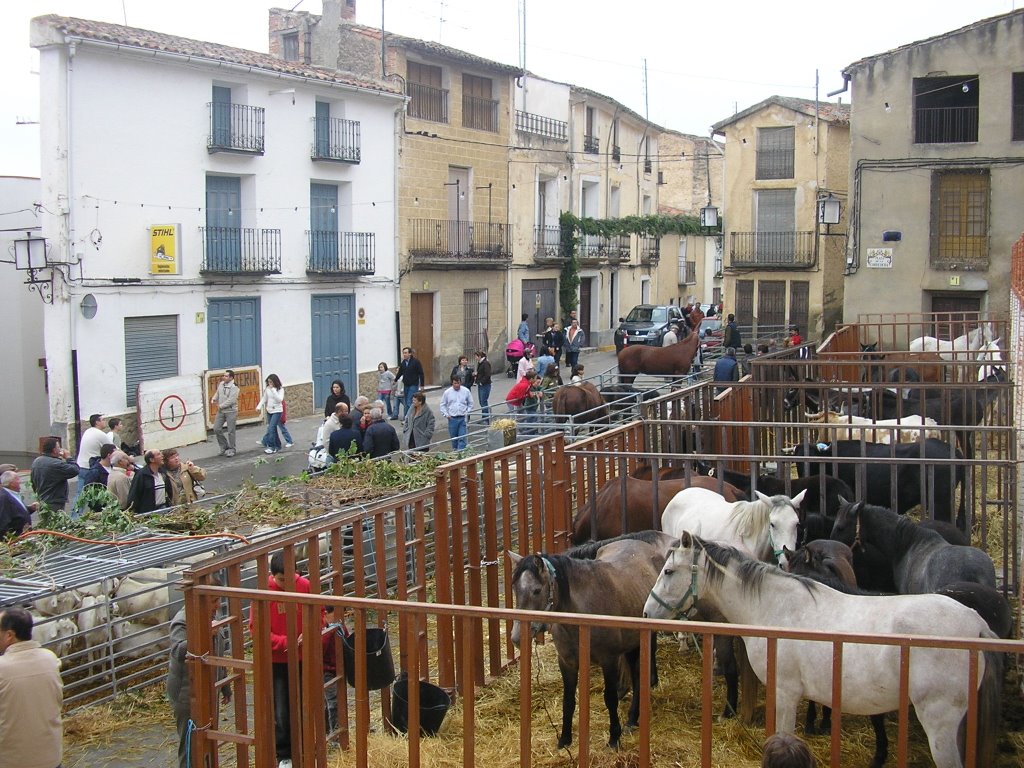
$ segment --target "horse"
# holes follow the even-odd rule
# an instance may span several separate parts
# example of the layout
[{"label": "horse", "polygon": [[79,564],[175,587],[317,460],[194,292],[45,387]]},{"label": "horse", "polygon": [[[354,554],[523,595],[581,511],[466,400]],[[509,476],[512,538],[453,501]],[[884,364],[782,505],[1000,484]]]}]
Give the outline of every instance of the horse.
[{"label": "horse", "polygon": [[[602,539],[626,533],[658,528],[665,508],[675,495],[684,488],[701,487],[720,494],[729,501],[747,500],[747,496],[736,488],[723,481],[691,473],[690,479],[659,480],[655,482],[626,477],[612,478],[602,486],[593,499],[589,499],[579,510],[573,521],[572,544],[579,544],[591,538]],[[623,528],[623,495],[625,499],[625,528]]]},{"label": "horse", "polygon": [[656,347],[640,344],[625,346],[617,355],[620,380],[623,384],[632,385],[638,374],[673,376],[679,377],[690,373],[693,361],[699,351],[699,333],[693,332],[675,344],[667,347]]},{"label": "horse", "polygon": [[949,544],[938,532],[921,527],[911,520],[883,507],[856,502],[842,504],[830,538],[843,542],[856,551],[861,542],[876,547],[892,565],[896,589],[901,594],[931,593],[952,582],[973,582],[995,588],[995,570],[990,556],[976,547]]},{"label": "horse", "polygon": [[735,545],[756,558],[767,561],[771,558],[784,568],[786,564],[783,546],[795,551],[799,522],[799,510],[806,491],[800,493],[792,499],[784,495],[768,496],[756,491],[757,501],[729,503],[717,493],[701,488],[688,488],[679,492],[667,506],[662,516],[662,531],[677,537],[685,530],[719,541]]},{"label": "horse", "polygon": [[[576,559],[562,555],[533,554],[525,556],[507,552],[515,567],[512,577],[512,589],[518,609],[634,617],[641,615],[643,605],[665,559],[658,547],[644,541],[622,540],[600,547],[595,559]],[[620,659],[624,656],[629,668],[632,688],[632,699],[626,725],[631,728],[638,725],[640,697],[639,684],[640,635],[638,631],[594,627],[590,634],[591,661],[602,668],[604,683],[604,701],[609,713],[609,747],[617,748],[622,731],[618,713],[618,672]],[[579,627],[551,622],[549,628],[556,648],[563,685],[562,727],[558,741],[558,748],[568,747],[572,740],[572,723],[579,672]],[[511,640],[518,647],[521,636],[520,621],[512,625]],[[542,625],[531,626],[532,636],[542,630]]]},{"label": "horse", "polygon": [[816,579],[835,579],[851,587],[858,587],[853,562],[854,553],[851,548],[840,542],[827,539],[809,541],[791,555],[787,551],[787,572]]},{"label": "horse", "polygon": [[974,329],[958,337],[952,341],[948,341],[930,336],[924,336],[913,339],[909,345],[909,352],[938,352],[943,360],[952,361],[955,357],[955,352],[974,351],[980,350],[984,344],[993,341],[993,330],[991,324],[986,322]]},{"label": "horse", "polygon": [[[992,639],[996,637],[976,612],[943,595],[856,596],[844,594],[816,582],[752,560],[734,548],[703,540],[684,531],[679,546],[671,552],[645,605],[644,616],[665,619],[688,614],[697,600],[713,604],[732,623],[843,633],[915,635]],[[910,649],[908,694],[927,736],[936,768],[961,768],[959,736],[967,714],[968,650],[916,647]],[[830,642],[779,639],[776,646],[775,684],[776,728],[783,733],[794,731],[797,705],[802,697],[827,705],[832,701],[833,648]],[[845,643],[841,651],[842,712],[874,716],[898,709],[900,702],[901,649],[897,646]],[[977,731],[978,766],[990,764],[998,736],[1002,654],[987,652],[979,659]],[[767,639],[743,636],[753,671],[763,683],[767,680]]]},{"label": "horse", "polygon": [[[826,475],[793,479],[788,480],[770,475],[758,475],[753,482],[749,474],[725,468],[719,469],[710,466],[707,471],[708,476],[719,477],[751,497],[756,489],[769,496],[782,495],[795,495],[806,491],[801,507],[801,518],[813,514],[835,517],[840,506],[839,498],[853,498],[853,492],[850,487],[840,479]],[[806,520],[802,519],[802,524],[806,524]]]},{"label": "horse", "polygon": [[577,424],[603,423],[608,421],[608,409],[604,398],[595,385],[589,382],[579,382],[559,387],[554,393],[552,401],[552,410],[554,414],[572,418],[567,420]]}]

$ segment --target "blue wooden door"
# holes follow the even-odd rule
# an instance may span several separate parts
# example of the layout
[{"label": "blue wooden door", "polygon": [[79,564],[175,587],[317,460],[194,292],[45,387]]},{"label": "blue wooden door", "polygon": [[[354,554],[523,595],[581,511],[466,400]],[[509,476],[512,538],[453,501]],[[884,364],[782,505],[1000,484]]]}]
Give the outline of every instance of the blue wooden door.
[{"label": "blue wooden door", "polygon": [[212,144],[216,147],[231,147],[231,88],[213,85],[212,91],[211,124]]},{"label": "blue wooden door", "polygon": [[242,267],[241,248],[241,209],[240,178],[227,176],[207,176],[206,183],[206,257],[204,267],[206,271],[227,272],[240,272]]},{"label": "blue wooden door", "polygon": [[223,298],[209,300],[207,310],[208,342],[208,368],[213,369],[257,365],[261,365],[261,315],[259,298]]},{"label": "blue wooden door", "polygon": [[334,185],[310,183],[310,271],[337,271],[339,267],[338,204],[338,187]]},{"label": "blue wooden door", "polygon": [[312,369],[315,404],[323,403],[330,391],[330,383],[337,378],[344,382],[346,390],[354,401],[354,393],[358,392],[355,374],[355,332],[354,295],[324,295],[312,297],[311,317],[312,323]]}]

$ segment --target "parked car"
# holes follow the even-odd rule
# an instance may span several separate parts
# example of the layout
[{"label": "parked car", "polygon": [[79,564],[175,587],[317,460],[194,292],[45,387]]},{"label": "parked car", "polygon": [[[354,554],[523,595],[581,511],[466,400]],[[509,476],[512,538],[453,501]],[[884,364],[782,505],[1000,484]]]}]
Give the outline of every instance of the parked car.
[{"label": "parked car", "polygon": [[658,305],[642,304],[633,307],[625,318],[620,318],[620,324],[615,331],[614,339],[617,352],[627,345],[644,344],[655,346],[661,346],[663,338],[670,325],[676,324],[683,328],[684,322],[680,307],[673,305]]},{"label": "parked car", "polygon": [[700,327],[700,333],[703,338],[713,334],[721,329],[723,323],[721,315],[716,313],[714,316],[708,316],[708,313],[711,308],[711,304],[701,304],[700,309],[705,316]]}]

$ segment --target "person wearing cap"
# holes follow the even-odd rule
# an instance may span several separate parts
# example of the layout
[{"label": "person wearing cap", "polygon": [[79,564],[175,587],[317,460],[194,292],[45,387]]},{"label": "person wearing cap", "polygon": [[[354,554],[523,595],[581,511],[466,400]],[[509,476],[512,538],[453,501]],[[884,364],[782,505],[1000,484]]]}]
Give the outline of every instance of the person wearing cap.
[{"label": "person wearing cap", "polygon": [[[728,383],[734,382],[739,380],[739,367],[736,357],[736,350],[732,347],[728,347],[725,351],[724,355],[716,362],[714,370],[714,381]],[[717,388],[719,392],[727,388],[723,386]]]},{"label": "person wearing cap", "polygon": [[679,329],[678,325],[672,324],[663,337],[662,344],[663,347],[672,346],[678,342],[678,333]]}]

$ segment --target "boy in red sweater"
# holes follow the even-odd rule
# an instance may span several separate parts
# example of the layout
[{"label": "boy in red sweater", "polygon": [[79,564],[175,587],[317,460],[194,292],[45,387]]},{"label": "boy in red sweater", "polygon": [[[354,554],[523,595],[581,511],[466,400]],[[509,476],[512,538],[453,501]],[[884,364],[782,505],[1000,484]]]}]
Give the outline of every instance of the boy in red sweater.
[{"label": "boy in red sweater", "polygon": [[[275,743],[278,768],[291,768],[291,743],[288,654],[288,625],[286,607],[283,603],[271,602],[269,607],[272,660],[274,711],[275,719]],[[283,552],[279,551],[273,554],[270,561],[270,577],[267,588],[271,591],[310,593],[310,582],[303,576],[295,575],[293,584],[289,586],[285,573]],[[295,612],[294,631],[300,645],[302,641],[302,611],[297,606]],[[252,618],[250,618],[250,633],[253,629]]]}]

